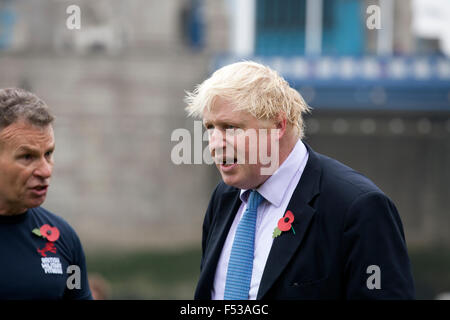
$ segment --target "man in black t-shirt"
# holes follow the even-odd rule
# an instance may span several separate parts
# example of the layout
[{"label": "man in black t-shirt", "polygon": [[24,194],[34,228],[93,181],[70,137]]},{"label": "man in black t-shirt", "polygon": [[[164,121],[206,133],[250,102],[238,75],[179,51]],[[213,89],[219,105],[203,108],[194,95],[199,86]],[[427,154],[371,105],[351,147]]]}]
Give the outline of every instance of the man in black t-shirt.
[{"label": "man in black t-shirt", "polygon": [[92,299],[87,279],[87,273],[84,253],[80,240],[70,225],[61,218],[40,207],[45,200],[53,168],[53,152],[55,148],[54,134],[52,126],[53,118],[46,104],[35,95],[22,89],[12,88],[8,89],[0,89],[0,292],[0,299]]}]

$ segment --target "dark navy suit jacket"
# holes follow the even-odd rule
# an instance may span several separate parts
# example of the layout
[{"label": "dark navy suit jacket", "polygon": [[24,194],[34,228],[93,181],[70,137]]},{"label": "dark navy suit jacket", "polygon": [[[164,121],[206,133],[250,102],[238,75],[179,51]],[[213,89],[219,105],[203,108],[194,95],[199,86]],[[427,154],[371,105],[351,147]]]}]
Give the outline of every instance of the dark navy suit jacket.
[{"label": "dark navy suit jacket", "polygon": [[[287,207],[295,216],[293,224],[295,232],[284,232],[274,239],[266,264],[256,299],[411,299],[415,298],[414,285],[401,220],[393,202],[368,178],[337,161],[315,152],[305,143],[309,153],[309,157],[304,171]],[[217,265],[223,246],[231,225],[241,203],[239,189],[228,186],[221,181],[213,193],[204,220],[203,229],[201,271],[195,294],[195,299],[211,299],[211,291]]]}]

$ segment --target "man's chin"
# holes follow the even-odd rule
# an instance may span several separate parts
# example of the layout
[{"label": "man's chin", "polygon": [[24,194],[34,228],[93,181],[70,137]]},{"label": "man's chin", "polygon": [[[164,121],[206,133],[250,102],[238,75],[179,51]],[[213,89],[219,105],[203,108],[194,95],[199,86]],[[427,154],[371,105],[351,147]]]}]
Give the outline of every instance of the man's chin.
[{"label": "man's chin", "polygon": [[27,208],[28,209],[35,208],[40,206],[44,203],[46,196],[34,199],[33,199],[27,202],[25,205]]},{"label": "man's chin", "polygon": [[222,179],[224,183],[230,186],[237,188],[241,188],[241,181],[235,177],[221,173]]},{"label": "man's chin", "polygon": [[251,183],[247,181],[243,181],[243,180],[238,178],[238,177],[229,176],[222,174],[222,179],[224,183],[230,186],[240,189],[252,189],[255,187],[254,184]]}]

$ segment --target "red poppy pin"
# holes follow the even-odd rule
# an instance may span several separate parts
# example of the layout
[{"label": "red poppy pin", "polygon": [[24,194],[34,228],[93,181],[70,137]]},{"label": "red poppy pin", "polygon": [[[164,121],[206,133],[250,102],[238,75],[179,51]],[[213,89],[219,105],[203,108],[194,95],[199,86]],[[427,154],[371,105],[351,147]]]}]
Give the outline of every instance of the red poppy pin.
[{"label": "red poppy pin", "polygon": [[45,224],[39,228],[32,229],[32,233],[47,240],[47,242],[44,248],[40,249],[38,248],[37,250],[41,255],[45,257],[47,251],[54,253],[56,253],[56,248],[54,244],[54,242],[58,240],[60,233],[57,227],[52,227],[47,224]]},{"label": "red poppy pin", "polygon": [[282,232],[285,232],[290,230],[291,228],[295,236],[295,231],[293,227],[292,228],[292,224],[294,220],[294,214],[289,210],[288,210],[283,217],[279,219],[277,227],[274,229],[272,237],[275,238],[281,235]]}]

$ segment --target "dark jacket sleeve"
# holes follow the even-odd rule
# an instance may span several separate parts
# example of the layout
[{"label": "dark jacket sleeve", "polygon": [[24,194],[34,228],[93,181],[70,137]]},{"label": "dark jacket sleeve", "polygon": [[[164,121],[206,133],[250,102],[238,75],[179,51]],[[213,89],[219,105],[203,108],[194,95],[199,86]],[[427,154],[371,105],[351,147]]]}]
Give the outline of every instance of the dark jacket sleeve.
[{"label": "dark jacket sleeve", "polygon": [[210,199],[204,218],[202,232],[202,256],[201,261],[200,270],[202,270],[205,256],[205,251],[208,243],[209,235],[209,231],[211,227],[214,216],[215,198],[220,184],[218,184],[214,190]]},{"label": "dark jacket sleeve", "polygon": [[374,191],[360,195],[354,200],[345,217],[343,239],[344,263],[344,274],[346,286],[346,299],[415,299],[413,279],[402,225],[399,215],[392,201],[381,192]]}]

